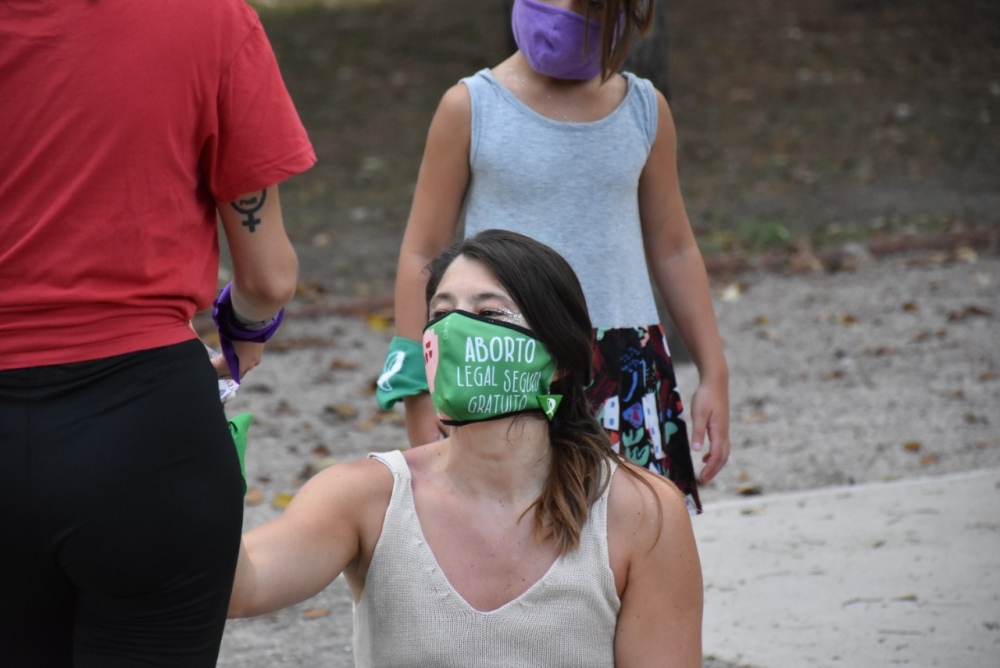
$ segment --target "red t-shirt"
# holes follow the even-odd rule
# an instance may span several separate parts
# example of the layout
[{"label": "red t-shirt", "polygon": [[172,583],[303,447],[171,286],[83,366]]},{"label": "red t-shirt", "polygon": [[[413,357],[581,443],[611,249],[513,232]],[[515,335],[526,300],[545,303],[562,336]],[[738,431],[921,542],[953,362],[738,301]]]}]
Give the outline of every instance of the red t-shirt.
[{"label": "red t-shirt", "polygon": [[210,307],[217,288],[218,250],[216,199],[223,201],[275,184],[310,167],[316,158],[280,75],[271,47],[255,13],[241,0],[5,0],[0,3],[0,370],[95,359],[175,343],[194,337],[188,323],[195,312]]}]

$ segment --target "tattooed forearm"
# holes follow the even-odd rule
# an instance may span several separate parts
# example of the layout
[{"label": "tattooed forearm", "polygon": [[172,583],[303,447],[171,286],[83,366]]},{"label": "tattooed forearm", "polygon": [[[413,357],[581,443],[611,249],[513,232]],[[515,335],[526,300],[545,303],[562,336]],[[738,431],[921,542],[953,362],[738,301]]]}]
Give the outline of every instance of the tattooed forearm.
[{"label": "tattooed forearm", "polygon": [[236,200],[231,203],[232,208],[241,214],[246,215],[248,218],[241,223],[248,228],[251,233],[255,232],[256,226],[264,222],[253,215],[263,207],[266,197],[266,189],[261,191],[259,195],[245,196]]}]

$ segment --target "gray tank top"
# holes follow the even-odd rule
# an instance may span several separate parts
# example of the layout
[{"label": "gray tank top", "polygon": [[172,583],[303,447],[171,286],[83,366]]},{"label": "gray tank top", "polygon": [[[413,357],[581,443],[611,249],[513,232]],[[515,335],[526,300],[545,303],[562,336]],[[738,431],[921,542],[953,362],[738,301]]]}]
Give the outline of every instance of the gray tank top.
[{"label": "gray tank top", "polygon": [[491,612],[480,612],[471,607],[449,584],[425,541],[413,501],[410,471],[400,450],[372,455],[388,466],[394,477],[392,494],[361,598],[354,609],[354,653],[357,668],[446,668],[527,668],[614,667],[614,635],[620,606],[609,558],[607,539],[607,490],[592,506],[577,549],[558,558],[542,578],[518,598]]},{"label": "gray tank top", "polygon": [[575,123],[555,121],[530,109],[486,69],[462,80],[471,94],[470,182],[465,202],[465,229],[467,236],[491,227],[520,232],[552,247],[565,257],[581,280],[594,328],[619,328],[649,325],[659,322],[643,248],[638,203],[638,182],[656,135],[658,115],[653,84],[626,72],[627,95],[611,114],[595,122]]}]

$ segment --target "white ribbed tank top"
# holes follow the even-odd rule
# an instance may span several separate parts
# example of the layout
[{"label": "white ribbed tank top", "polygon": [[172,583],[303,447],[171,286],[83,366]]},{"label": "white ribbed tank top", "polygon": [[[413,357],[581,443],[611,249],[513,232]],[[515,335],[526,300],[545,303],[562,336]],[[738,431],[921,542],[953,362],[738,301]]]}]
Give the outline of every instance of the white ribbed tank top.
[{"label": "white ribbed tank top", "polygon": [[354,659],[358,668],[429,668],[614,667],[614,633],[620,605],[609,560],[607,537],[607,491],[593,504],[578,549],[558,558],[541,579],[522,595],[494,611],[480,612],[471,607],[449,584],[426,542],[414,507],[410,471],[400,450],[370,455],[387,464],[395,479],[380,538],[376,546],[361,599],[354,608]]}]

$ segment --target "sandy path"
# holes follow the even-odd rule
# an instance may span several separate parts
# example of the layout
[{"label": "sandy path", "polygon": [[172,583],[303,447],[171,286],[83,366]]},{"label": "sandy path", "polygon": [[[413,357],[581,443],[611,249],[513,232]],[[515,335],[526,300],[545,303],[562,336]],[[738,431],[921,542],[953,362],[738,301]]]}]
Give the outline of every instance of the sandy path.
[{"label": "sandy path", "polygon": [[[965,253],[959,260],[936,255],[885,260],[849,273],[791,276],[748,274],[716,290],[716,307],[731,366],[732,459],[719,478],[702,492],[709,514],[713,503],[750,494],[802,490],[1000,467],[1000,296],[1000,258]],[[258,418],[252,432],[247,471],[261,503],[247,507],[246,527],[252,527],[280,514],[271,502],[290,492],[325,459],[352,460],[371,450],[397,448],[405,439],[398,414],[380,414],[370,392],[390,336],[379,319],[330,315],[290,317],[276,342],[288,350],[270,352],[229,407],[231,414],[250,409]],[[352,666],[350,600],[341,580],[313,599],[274,615],[229,623],[219,664],[224,667]],[[678,369],[683,395],[689,399],[698,373],[686,364]],[[302,305],[299,313],[335,310],[322,305],[309,309]]]}]

